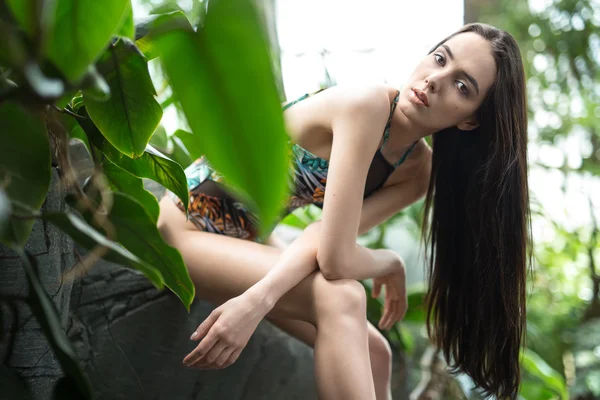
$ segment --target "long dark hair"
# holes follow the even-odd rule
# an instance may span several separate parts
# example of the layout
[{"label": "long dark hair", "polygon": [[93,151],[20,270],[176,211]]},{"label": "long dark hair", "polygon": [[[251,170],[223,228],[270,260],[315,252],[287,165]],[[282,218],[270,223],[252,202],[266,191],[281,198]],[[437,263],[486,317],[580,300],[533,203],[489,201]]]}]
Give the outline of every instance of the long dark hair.
[{"label": "long dark hair", "polygon": [[467,25],[435,46],[433,50],[455,35],[466,32],[477,33],[489,41],[497,67],[495,81],[477,112],[479,127],[468,132],[452,127],[433,134],[432,172],[425,203],[423,239],[428,247],[428,267],[429,289],[427,300],[427,329],[433,343],[441,349],[453,372],[467,373],[486,395],[495,395],[501,398],[516,398],[520,382],[520,349],[526,327],[526,277],[531,258],[530,245],[531,232],[527,176],[527,113],[524,68],[517,43],[510,34],[485,24],[474,23]]}]

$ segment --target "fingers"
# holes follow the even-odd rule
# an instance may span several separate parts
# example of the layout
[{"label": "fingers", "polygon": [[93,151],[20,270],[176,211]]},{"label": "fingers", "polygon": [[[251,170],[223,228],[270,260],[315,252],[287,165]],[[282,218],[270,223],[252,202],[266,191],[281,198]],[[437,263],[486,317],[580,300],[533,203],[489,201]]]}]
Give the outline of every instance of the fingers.
[{"label": "fingers", "polygon": [[226,347],[220,354],[217,359],[213,362],[212,363],[210,367],[214,369],[221,369],[226,367],[230,365],[231,364],[227,364],[227,362],[232,354],[235,350],[235,348],[231,347]]},{"label": "fingers", "polygon": [[378,281],[374,280],[371,294],[372,292],[372,297],[375,298],[379,297],[380,296],[382,284]]},{"label": "fingers", "polygon": [[390,298],[386,295],[384,307],[384,311],[378,325],[379,329],[385,330],[385,328],[390,317],[390,304],[391,306]]},{"label": "fingers", "polygon": [[216,361],[223,351],[225,351],[227,347],[225,343],[221,341],[217,341],[213,347],[203,356],[199,358],[195,361],[191,363],[188,366],[201,369],[212,369],[214,366],[214,362]]},{"label": "fingers", "polygon": [[387,330],[389,330],[395,321],[394,320],[394,319],[396,315],[397,305],[395,301],[390,301],[388,304],[388,309],[386,313],[386,317],[385,321],[383,321],[382,325],[382,329]]},{"label": "fingers", "polygon": [[199,345],[189,354],[185,357],[183,361],[184,365],[189,366],[197,362],[201,358],[205,356],[213,347],[217,343],[218,339],[218,335],[214,332],[210,331],[201,341]]},{"label": "fingers", "polygon": [[220,309],[215,309],[199,326],[191,335],[190,340],[195,340],[197,341],[201,339],[208,333],[210,329],[217,320],[220,314]]}]

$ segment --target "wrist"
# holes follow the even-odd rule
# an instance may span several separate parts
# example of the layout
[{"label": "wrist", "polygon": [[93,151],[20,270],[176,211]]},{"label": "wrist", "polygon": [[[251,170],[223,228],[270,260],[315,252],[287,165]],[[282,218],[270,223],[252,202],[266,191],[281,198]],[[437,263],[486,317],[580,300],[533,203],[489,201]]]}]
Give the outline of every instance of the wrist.
[{"label": "wrist", "polygon": [[244,294],[247,300],[253,304],[257,308],[262,311],[266,314],[271,311],[275,304],[276,300],[273,295],[259,286],[259,284],[255,284],[255,285],[248,289]]}]

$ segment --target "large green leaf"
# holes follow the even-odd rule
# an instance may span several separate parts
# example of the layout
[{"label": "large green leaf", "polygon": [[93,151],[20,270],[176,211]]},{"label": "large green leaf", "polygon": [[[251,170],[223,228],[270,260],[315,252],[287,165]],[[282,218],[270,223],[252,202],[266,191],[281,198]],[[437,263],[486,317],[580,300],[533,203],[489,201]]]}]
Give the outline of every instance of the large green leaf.
[{"label": "large green leaf", "polygon": [[127,18],[127,12],[131,7],[130,0],[56,0],[57,4],[53,29],[50,34],[49,45],[47,51],[49,58],[64,74],[70,81],[78,81],[85,73],[89,65],[97,60],[108,45],[113,35],[118,32]]},{"label": "large green leaf", "polygon": [[92,395],[91,386],[88,378],[83,371],[76,354],[63,329],[59,315],[55,305],[50,299],[41,284],[34,268],[36,262],[35,257],[29,255],[23,250],[19,248],[14,248],[21,258],[29,283],[29,295],[28,302],[34,315],[35,315],[43,330],[65,374],[73,379],[76,384],[73,398],[84,399],[91,399]]},{"label": "large green leaf", "polygon": [[102,163],[104,173],[107,177],[112,190],[122,192],[129,195],[137,200],[142,205],[149,216],[156,225],[159,213],[159,205],[155,196],[144,188],[142,179],[131,174],[119,167],[108,159],[105,159]]},{"label": "large green leaf", "polygon": [[561,396],[561,400],[568,400],[569,396],[564,378],[559,373],[553,369],[538,355],[529,349],[524,349],[521,354],[521,363],[524,369],[530,374],[541,380],[547,388],[551,389]]},{"label": "large green leaf", "polygon": [[[259,213],[262,235],[266,234],[278,218],[288,193],[288,166],[285,127],[266,40],[255,11],[249,0],[222,0],[210,2],[204,25],[196,33],[186,28],[157,35],[153,42],[158,46],[161,61],[175,95],[182,107],[197,143],[216,169],[223,174],[227,183],[236,190],[245,193],[244,200]],[[195,155],[193,146],[187,149]]]},{"label": "large green leaf", "polygon": [[36,24],[36,3],[40,3],[36,0],[6,0],[6,3],[16,21],[20,26],[30,37],[34,36]]},{"label": "large green leaf", "polygon": [[[163,155],[148,145],[146,150],[140,158],[134,160],[126,156],[120,152],[104,139],[90,119],[80,119],[78,121],[94,145],[100,149],[112,162],[128,172],[138,177],[150,179],[160,184],[174,193],[180,198],[187,209],[189,198],[187,183],[187,179],[181,166]],[[82,108],[82,113],[85,114]]]},{"label": "large green leaf", "polygon": [[132,158],[141,157],[162,116],[162,109],[154,97],[156,93],[150,77],[146,60],[132,42],[125,38],[121,38],[115,45],[111,45],[98,64],[98,70],[108,83],[112,97],[107,101],[97,101],[83,93],[87,111],[97,127],[106,139],[118,150]]},{"label": "large green leaf", "polygon": [[133,9],[129,1],[128,8],[126,11],[123,23],[120,29],[117,34],[119,36],[125,37],[135,41],[135,29],[134,20]]},{"label": "large green leaf", "polygon": [[143,273],[157,289],[163,290],[164,284],[164,280],[160,272],[152,266],[146,263],[136,256],[118,244],[110,240],[89,225],[79,217],[72,212],[62,213],[49,212],[41,214],[41,218],[51,223],[68,235],[77,243],[86,249],[91,250],[98,245],[107,247],[108,251],[103,258],[114,263],[137,270]]},{"label": "large green leaf", "polygon": [[[144,261],[158,270],[164,278],[165,285],[171,289],[182,301],[188,310],[195,293],[195,289],[179,251],[165,243],[155,223],[140,204],[125,194],[119,193],[114,193],[112,207],[109,213],[108,218],[115,227],[116,235],[116,240],[131,252]],[[97,229],[102,231],[101,227],[97,226],[91,219],[91,215],[87,212],[83,211],[84,218]]]},{"label": "large green leaf", "polygon": [[183,12],[179,11],[167,13],[164,14],[153,15],[136,25],[136,45],[149,61],[159,56],[153,41],[153,37],[172,30],[183,29],[193,31],[192,27],[189,21]]},{"label": "large green leaf", "polygon": [[[10,200],[15,201],[37,211],[43,203],[49,187],[51,175],[51,158],[49,141],[44,124],[38,116],[30,114],[18,105],[8,102],[0,104],[0,126],[2,130],[2,143],[0,147],[0,179]],[[10,223],[10,227],[0,239],[3,243],[15,243],[21,246],[24,245],[31,231],[34,220],[21,220],[13,218]]]}]

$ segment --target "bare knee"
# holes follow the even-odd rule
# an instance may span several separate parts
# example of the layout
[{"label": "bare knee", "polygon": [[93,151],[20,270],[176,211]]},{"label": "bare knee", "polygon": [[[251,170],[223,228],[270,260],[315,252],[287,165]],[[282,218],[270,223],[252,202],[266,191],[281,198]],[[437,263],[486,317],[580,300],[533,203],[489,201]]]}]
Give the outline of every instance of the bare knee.
[{"label": "bare knee", "polygon": [[390,346],[386,338],[373,327],[371,328],[369,334],[369,349],[372,368],[379,372],[388,374],[391,373],[392,351]]},{"label": "bare knee", "polygon": [[328,319],[332,317],[350,316],[358,318],[366,319],[366,296],[364,288],[358,281],[350,279],[328,280],[319,272],[316,273],[314,284],[315,303],[317,318],[317,322],[321,317]]}]

